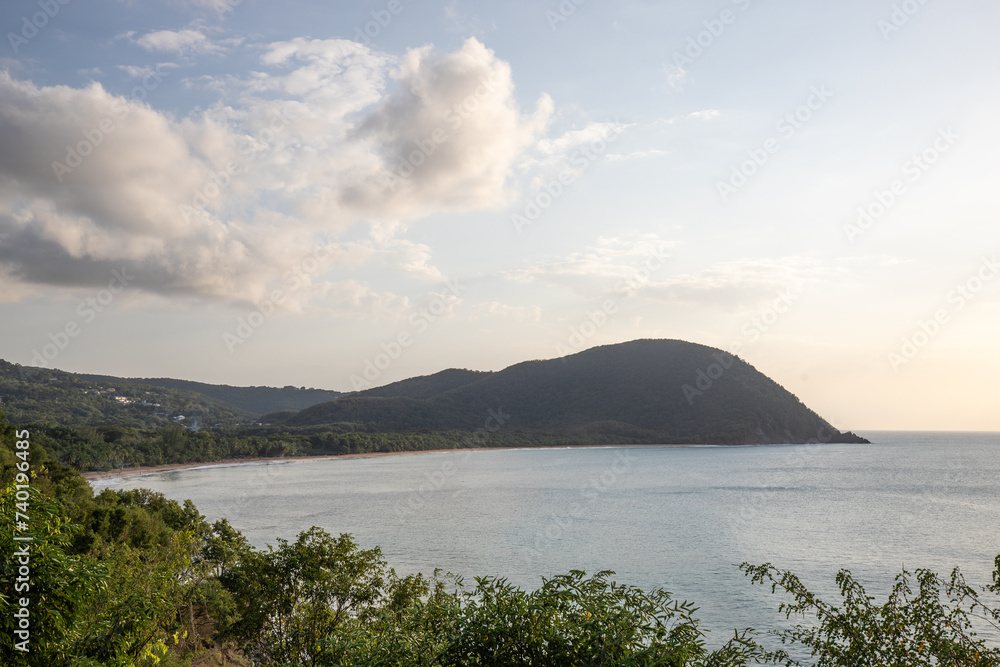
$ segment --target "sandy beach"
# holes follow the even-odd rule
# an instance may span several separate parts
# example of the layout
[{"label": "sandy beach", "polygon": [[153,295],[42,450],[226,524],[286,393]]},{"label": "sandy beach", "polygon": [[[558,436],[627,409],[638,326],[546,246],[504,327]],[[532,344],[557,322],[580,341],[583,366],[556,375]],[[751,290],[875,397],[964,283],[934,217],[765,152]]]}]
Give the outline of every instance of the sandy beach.
[{"label": "sandy beach", "polygon": [[91,481],[131,477],[155,473],[197,468],[220,467],[248,465],[276,464],[290,462],[331,459],[346,459],[453,452],[464,451],[487,451],[533,449],[542,449],[547,450],[560,449],[624,448],[643,447],[691,447],[722,446],[726,445],[684,444],[642,444],[640,445],[594,445],[543,447],[504,447],[482,448],[457,448],[394,452],[377,452],[357,454],[251,458],[233,459],[226,459],[214,461],[126,467],[112,471],[90,471],[81,473],[84,478]]}]

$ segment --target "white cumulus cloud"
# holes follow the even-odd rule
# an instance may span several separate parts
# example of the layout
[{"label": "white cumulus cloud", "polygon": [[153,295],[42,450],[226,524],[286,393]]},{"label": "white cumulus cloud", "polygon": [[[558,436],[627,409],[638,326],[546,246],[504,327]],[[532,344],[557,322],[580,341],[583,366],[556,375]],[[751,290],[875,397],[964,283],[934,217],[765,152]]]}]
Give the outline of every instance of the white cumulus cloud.
[{"label": "white cumulus cloud", "polygon": [[[512,167],[543,138],[553,103],[544,95],[529,113],[518,108],[510,66],[474,38],[452,53],[422,46],[397,58],[349,41],[298,39],[270,44],[263,51],[260,71],[209,81],[223,96],[218,104],[179,118],[109,92],[98,82],[85,87],[37,86],[0,72],[0,234],[8,235],[0,246],[0,266],[7,280],[18,284],[82,287],[106,284],[113,270],[127,270],[136,276],[133,287],[160,295],[185,295],[244,303],[263,298],[323,238],[335,238],[354,225],[369,224],[373,236],[364,242],[338,243],[291,301],[299,309],[311,301],[337,303],[336,312],[391,312],[408,306],[398,296],[323,277],[326,271],[370,262],[422,281],[443,281],[429,247],[394,237],[394,230],[433,211],[463,211],[502,205],[510,195]],[[150,50],[179,52],[211,48],[198,30],[161,31],[133,39]],[[131,76],[147,71],[123,68]]]},{"label": "white cumulus cloud", "polygon": [[149,51],[156,52],[170,53],[181,55],[220,53],[225,50],[221,45],[214,43],[202,32],[188,28],[177,31],[161,30],[148,33],[134,40],[136,44]]}]

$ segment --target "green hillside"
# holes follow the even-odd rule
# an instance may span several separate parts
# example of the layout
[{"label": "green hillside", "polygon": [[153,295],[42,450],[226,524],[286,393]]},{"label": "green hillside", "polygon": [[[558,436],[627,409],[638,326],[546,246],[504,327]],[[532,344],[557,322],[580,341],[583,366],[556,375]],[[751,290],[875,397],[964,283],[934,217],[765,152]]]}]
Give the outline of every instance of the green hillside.
[{"label": "green hillside", "polygon": [[21,366],[0,360],[0,408],[7,413],[12,422],[82,427],[105,425],[144,429],[156,429],[178,424],[188,427],[223,425],[228,426],[249,421],[253,416],[247,412],[204,394],[150,385],[121,382],[117,377],[91,381],[64,371]]},{"label": "green hillside", "polygon": [[469,384],[492,375],[492,372],[475,371],[460,369],[448,369],[431,375],[415,377],[361,392],[357,395],[375,397],[404,397],[418,399],[428,399],[443,393]]},{"label": "green hillside", "polygon": [[259,415],[287,410],[300,410],[321,403],[333,400],[341,395],[341,392],[311,388],[287,386],[281,388],[261,386],[241,387],[226,385],[216,385],[191,381],[166,378],[118,378],[107,376],[81,374],[77,376],[88,381],[152,386],[200,394],[226,403],[238,409],[253,415]]},{"label": "green hillside", "polygon": [[676,340],[641,340],[594,348],[559,359],[523,362],[498,372],[478,373],[454,369],[377,388],[305,409],[284,422],[289,426],[353,423],[375,432],[460,429],[469,431],[484,426],[491,410],[501,410],[508,417],[503,430],[609,435],[635,442],[741,444],[791,443],[811,441],[864,442],[854,434],[839,432],[784,388],[742,360],[714,348]]}]

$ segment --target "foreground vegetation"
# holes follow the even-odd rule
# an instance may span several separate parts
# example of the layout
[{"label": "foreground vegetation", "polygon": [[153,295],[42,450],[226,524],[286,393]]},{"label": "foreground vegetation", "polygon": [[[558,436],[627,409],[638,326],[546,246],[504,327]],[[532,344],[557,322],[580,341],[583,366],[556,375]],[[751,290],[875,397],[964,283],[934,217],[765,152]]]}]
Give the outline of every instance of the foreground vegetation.
[{"label": "foreground vegetation", "polygon": [[[32,433],[29,457],[0,415],[0,627],[0,664],[50,667],[260,665],[381,665],[699,665],[796,664],[784,651],[764,649],[762,637],[750,630],[737,633],[721,646],[710,649],[691,604],[675,600],[664,590],[645,591],[614,583],[610,571],[591,575],[576,571],[547,580],[535,591],[524,591],[499,578],[477,578],[470,583],[448,575],[397,577],[377,549],[362,549],[347,535],[333,536],[316,527],[266,550],[255,549],[223,519],[210,525],[189,501],[181,504],[145,490],[104,491],[96,496],[77,472],[61,464]],[[1000,650],[975,636],[972,622],[1000,625],[994,594],[1000,594],[1000,555],[991,585],[979,591],[966,584],[957,570],[947,579],[926,571],[900,574],[889,598],[879,606],[845,570],[838,577],[843,599],[836,605],[817,599],[794,575],[767,565],[742,565],[750,581],[789,596],[780,608],[800,623],[775,631],[777,640],[809,651],[818,665],[1000,665]],[[30,596],[30,653],[15,650],[20,621],[15,616],[24,595]],[[30,535],[30,591],[16,592],[19,565],[13,555]],[[18,468],[31,468],[30,490],[18,496]],[[31,517],[26,532],[14,525],[17,510]]]}]

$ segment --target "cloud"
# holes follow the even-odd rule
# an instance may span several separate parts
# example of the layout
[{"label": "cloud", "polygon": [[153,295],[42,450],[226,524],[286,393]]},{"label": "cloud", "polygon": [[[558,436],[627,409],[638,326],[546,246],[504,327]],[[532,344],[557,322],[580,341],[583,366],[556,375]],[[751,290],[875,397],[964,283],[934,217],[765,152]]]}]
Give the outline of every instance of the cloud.
[{"label": "cloud", "polygon": [[656,157],[668,154],[667,151],[656,149],[647,149],[643,150],[639,150],[624,154],[614,154],[610,153],[605,156],[605,159],[610,162],[623,161],[648,157]]},{"label": "cloud", "polygon": [[256,72],[249,79],[237,82],[240,87],[255,93],[279,94],[286,99],[296,99],[309,104],[311,110],[331,113],[338,125],[347,113],[356,112],[377,102],[383,96],[387,70],[394,62],[393,57],[373,51],[362,45],[348,40],[334,39],[326,40],[298,38],[289,41],[270,43],[260,61],[271,69],[266,72]]},{"label": "cloud", "polygon": [[615,122],[590,122],[580,129],[568,130],[554,138],[540,140],[535,147],[534,162],[544,166],[565,165],[571,155],[581,148],[597,143],[606,142],[609,137],[618,137],[629,125]]},{"label": "cloud", "polygon": [[150,32],[132,41],[148,51],[171,53],[179,55],[210,54],[216,54],[221,53],[225,50],[223,46],[214,43],[200,31],[191,29],[183,29],[178,31],[164,30]]},{"label": "cloud", "polygon": [[195,9],[210,10],[217,12],[221,12],[232,11],[233,8],[241,4],[242,0],[173,0],[173,4],[190,7]]},{"label": "cloud", "polygon": [[501,205],[507,201],[512,167],[541,137],[551,110],[551,100],[543,95],[532,114],[521,113],[516,103],[510,67],[474,38],[466,41],[458,51],[445,54],[429,46],[411,50],[398,60],[347,40],[312,40],[301,38],[269,45],[261,61],[269,69],[244,80],[214,82],[235,94],[251,95],[263,109],[277,96],[298,101],[293,105],[297,120],[286,142],[297,151],[291,163],[276,166],[300,202],[296,213],[310,220],[374,220],[391,231],[393,222],[413,220],[433,211],[464,211]]},{"label": "cloud", "polygon": [[[149,108],[109,94],[97,83],[81,90],[62,86],[37,88],[0,73],[0,230],[10,237],[0,248],[0,261],[13,268],[13,275],[26,282],[68,285],[96,285],[111,279],[110,271],[128,265],[143,268],[137,283],[170,291],[187,290],[211,294],[223,293],[222,282],[242,277],[250,268],[249,254],[254,243],[237,224],[228,226],[208,218],[185,219],[178,211],[178,203],[200,186],[205,164],[194,155],[181,129]],[[67,173],[54,171],[53,164],[75,163],[81,162]],[[224,266],[228,276],[212,267]]]},{"label": "cloud", "polygon": [[703,110],[692,112],[687,115],[688,118],[703,120],[711,120],[720,116],[721,114],[720,110],[710,109]]},{"label": "cloud", "polygon": [[671,64],[671,65],[663,65],[663,73],[668,86],[672,89],[678,89],[682,88],[687,76],[687,71],[680,66]]},{"label": "cloud", "polygon": [[115,68],[126,73],[130,78],[142,78],[153,74],[154,70],[150,67],[142,67],[131,65],[120,65]]},{"label": "cloud", "polygon": [[716,263],[696,272],[672,273],[670,249],[675,245],[652,234],[632,238],[604,237],[585,249],[561,258],[503,274],[506,279],[521,283],[551,286],[570,291],[586,299],[600,298],[612,293],[670,304],[693,304],[728,310],[754,308],[775,296],[779,290],[800,290],[813,283],[838,279],[848,272],[848,260],[825,261],[809,257],[793,256],[778,258],[747,259]]},{"label": "cloud", "polygon": [[506,187],[513,166],[525,150],[537,142],[553,111],[552,99],[543,94],[531,115],[522,114],[516,102],[510,66],[476,39],[468,39],[456,53],[442,53],[429,46],[408,51],[392,74],[397,89],[380,102],[377,109],[360,123],[354,136],[374,142],[376,152],[381,156],[386,180],[374,187],[361,183],[346,194],[349,201],[364,208],[388,200],[393,207],[428,211],[433,209],[464,210],[502,205],[509,199]]},{"label": "cloud", "polygon": [[117,65],[116,69],[125,72],[130,78],[143,79],[163,74],[163,70],[177,68],[176,63],[158,63],[155,67],[151,66]]},{"label": "cloud", "polygon": [[431,264],[432,255],[430,247],[424,244],[418,244],[402,239],[391,239],[382,247],[381,252],[387,265],[396,268],[414,278],[427,281],[445,281],[446,277],[439,269]]},{"label": "cloud", "polygon": [[[361,309],[386,310],[393,299],[328,285],[323,272],[371,263],[423,281],[443,279],[427,246],[394,237],[403,225],[434,211],[461,211],[501,205],[509,194],[512,167],[542,138],[552,104],[544,95],[530,115],[518,110],[510,68],[475,39],[450,54],[427,47],[407,52],[400,60],[346,40],[294,40],[269,44],[261,57],[262,72],[212,80],[225,101],[181,118],[162,113],[143,103],[110,93],[97,82],[86,87],[38,86],[0,74],[0,234],[8,234],[0,249],[0,270],[20,285],[91,287],[108,284],[114,269],[136,275],[131,287],[161,295],[184,295],[243,303],[261,299],[318,243],[363,222],[372,228],[371,240],[328,244],[330,251],[292,301],[302,309],[310,299],[350,303]],[[393,172],[439,128],[447,135],[408,176]],[[167,50],[201,48],[198,37],[154,34],[147,43]],[[130,76],[149,75],[146,69],[121,68]]]},{"label": "cloud", "polygon": [[452,0],[443,8],[443,13],[451,32],[466,35],[480,35],[484,32],[479,18],[466,10],[465,12],[459,6],[459,0]]},{"label": "cloud", "polygon": [[645,282],[655,273],[663,270],[669,259],[669,250],[674,244],[649,233],[631,238],[600,237],[596,243],[570,255],[526,268],[505,273],[504,278],[522,283],[538,283],[567,288],[586,298],[592,298],[613,292],[620,283]]},{"label": "cloud", "polygon": [[469,319],[474,320],[492,318],[509,319],[521,323],[535,323],[540,322],[542,312],[540,306],[513,306],[494,301],[476,304],[473,308],[473,314]]},{"label": "cloud", "polygon": [[380,292],[362,283],[352,280],[339,282],[321,282],[310,289],[309,301],[321,312],[338,317],[373,321],[385,319],[397,321],[405,317],[413,310],[408,298],[389,292]]},{"label": "cloud", "polygon": [[[175,122],[146,106],[109,93],[96,83],[83,89],[58,86],[38,88],[0,74],[0,231],[9,237],[0,248],[0,261],[14,279],[24,283],[82,287],[101,286],[111,280],[113,269],[136,275],[131,286],[162,294],[186,294],[248,302],[266,295],[270,283],[281,276],[295,257],[305,254],[314,243],[315,233],[287,214],[262,208],[247,212],[234,211],[234,202],[264,174],[246,174],[244,181],[231,176],[231,185],[221,193],[216,183],[219,166],[239,156],[240,137],[208,115]],[[192,205],[196,193],[213,192],[218,196],[195,214],[185,214],[181,207]]]},{"label": "cloud", "polygon": [[846,272],[845,267],[808,257],[791,256],[776,259],[762,258],[716,263],[698,272],[673,275],[659,281],[652,281],[642,287],[641,292],[644,297],[666,303],[691,303],[727,309],[753,308],[773,298],[776,293],[782,290],[798,291],[808,284],[832,279]]}]

